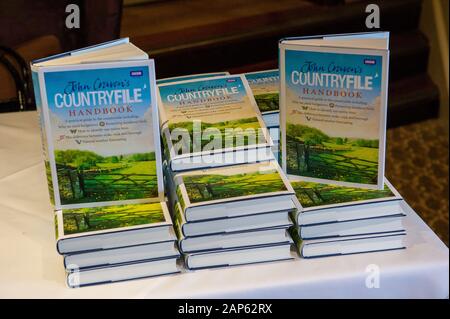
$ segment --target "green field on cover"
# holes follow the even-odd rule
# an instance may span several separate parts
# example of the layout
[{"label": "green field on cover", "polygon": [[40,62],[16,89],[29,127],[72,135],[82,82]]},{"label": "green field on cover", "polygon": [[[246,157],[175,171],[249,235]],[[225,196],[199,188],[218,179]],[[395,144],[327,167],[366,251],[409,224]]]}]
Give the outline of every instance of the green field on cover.
[{"label": "green field on cover", "polygon": [[346,187],[326,184],[307,182],[297,182],[293,181],[291,183],[301,204],[304,208],[322,205],[327,205],[374,199],[395,196],[386,185],[384,190],[376,190]]},{"label": "green field on cover", "polygon": [[331,137],[325,134],[320,130],[302,125],[298,125],[288,124],[286,136],[287,164],[287,170],[288,174],[341,181],[369,184],[376,184],[378,176],[378,150],[379,140],[358,139],[342,137]]},{"label": "green field on cover", "polygon": [[183,176],[183,180],[191,203],[223,199],[241,196],[253,195],[287,190],[285,185],[279,174],[275,169],[270,171],[246,173],[230,175],[215,174]]},{"label": "green field on cover", "polygon": [[157,181],[155,153],[140,153],[103,157],[93,152],[88,151],[72,150],[61,151],[57,150],[55,154],[61,203],[66,204],[120,200],[154,197],[157,197]]},{"label": "green field on cover", "polygon": [[[184,139],[183,140],[186,149],[192,152],[194,148],[194,142],[196,143],[200,142],[201,146],[201,149],[211,141],[220,138],[222,148],[234,146],[246,146],[266,142],[260,130],[261,127],[257,118],[253,117],[254,118],[248,118],[236,120],[212,123],[201,122],[201,127],[198,133],[201,133],[200,137],[204,137],[197,141],[193,139],[194,122],[181,122],[168,125],[171,133],[176,129],[180,129],[180,133],[187,130],[190,138],[188,140]],[[176,140],[172,140],[173,144],[178,143],[182,140],[183,136],[178,136]],[[214,128],[220,131],[220,134],[214,135],[212,130],[207,129]],[[178,153],[181,154],[181,148]],[[260,142],[259,139],[263,139]]]},{"label": "green field on cover", "polygon": [[150,204],[124,205],[88,208],[72,209],[63,210],[64,235],[109,229],[147,224],[164,222],[165,218],[160,203],[154,203]]},{"label": "green field on cover", "polygon": [[254,96],[257,104],[261,112],[275,111],[279,110],[279,94],[277,93],[267,93],[265,94],[259,94]]}]

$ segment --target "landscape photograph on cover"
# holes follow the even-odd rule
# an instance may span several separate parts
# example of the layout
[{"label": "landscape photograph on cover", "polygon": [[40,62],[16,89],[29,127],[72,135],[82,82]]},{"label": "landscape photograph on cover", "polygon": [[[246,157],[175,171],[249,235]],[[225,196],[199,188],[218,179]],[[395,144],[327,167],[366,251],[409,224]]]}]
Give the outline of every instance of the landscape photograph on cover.
[{"label": "landscape photograph on cover", "polygon": [[[149,198],[158,196],[158,181],[153,129],[153,120],[150,102],[150,89],[148,83],[148,69],[144,67],[124,67],[124,68],[66,71],[46,73],[45,77],[52,135],[53,152],[57,175],[60,201],[61,205]],[[126,104],[108,105],[99,106],[97,101],[90,95],[92,89],[100,82],[106,86],[105,92],[114,92],[108,85],[119,82],[126,86],[127,90],[122,88],[118,99],[137,89],[141,90],[139,100],[128,100]],[[55,96],[64,96],[61,101],[76,101],[79,105],[81,100],[79,93],[91,98],[85,105],[60,107],[55,103],[59,100]],[[130,73],[141,71],[141,77],[131,77]],[[71,84],[75,78],[78,85]],[[48,172],[51,166],[46,166]],[[68,94],[67,87],[71,88]]]},{"label": "landscape photograph on cover", "polygon": [[341,186],[328,184],[300,181],[291,181],[291,184],[295,191],[296,196],[304,208],[326,205],[339,204],[343,203],[368,200],[391,197],[395,196],[386,184],[383,190],[376,190]]},{"label": "landscape photograph on cover", "polygon": [[187,194],[191,203],[197,203],[206,201],[226,199],[243,196],[255,195],[276,192],[287,191],[287,188],[278,171],[274,165],[262,164],[248,164],[246,165],[240,165],[236,167],[217,168],[183,174],[182,177]]},{"label": "landscape photograph on cover", "polygon": [[151,203],[147,204],[142,204],[120,205],[87,208],[71,209],[63,209],[63,223],[64,235],[66,235],[96,231],[125,227],[166,222],[165,217],[160,203]]},{"label": "landscape photograph on cover", "polygon": [[277,111],[279,110],[279,74],[278,70],[273,70],[269,71],[265,71],[253,73],[244,74],[252,90],[255,99],[259,109],[262,113],[266,112]]},{"label": "landscape photograph on cover", "polygon": [[[162,120],[168,124],[162,129],[168,129],[172,136],[172,144],[183,145],[183,148],[177,148],[178,156],[184,150],[188,150],[188,152],[201,151],[208,145],[214,149],[239,146],[247,146],[266,142],[265,138],[261,131],[261,126],[256,114],[256,110],[247,94],[245,87],[240,77],[205,79],[184,83],[180,83],[158,86],[163,108]],[[218,94],[209,95],[204,92],[218,92],[214,90],[220,90]]]},{"label": "landscape photograph on cover", "polygon": [[108,156],[102,156],[94,152],[78,150],[55,150],[55,160],[58,174],[59,192],[62,204],[67,204],[135,199],[153,197],[158,197],[158,192],[155,152],[145,153],[123,154]]},{"label": "landscape photograph on cover", "polygon": [[[286,115],[285,119],[286,135],[286,167],[289,174],[327,180],[373,185],[377,185],[379,174],[379,162],[380,132],[380,117],[382,113],[381,90],[382,57],[364,55],[298,51],[286,50]],[[331,73],[343,76],[359,77],[363,82],[366,77],[372,80],[369,89],[357,89],[348,84],[341,88],[326,82],[322,76],[331,76],[327,73],[330,68],[340,70]],[[292,71],[302,74],[293,80]],[[369,65],[364,61],[373,61]]]},{"label": "landscape photograph on cover", "polygon": [[[257,117],[253,117],[249,118],[246,118],[213,123],[201,122],[198,129],[204,134],[213,133],[209,138],[203,138],[200,140],[201,150],[214,139],[217,138],[213,131],[209,131],[209,129],[216,129],[220,131],[220,140],[221,138],[220,148],[240,146],[246,146],[256,144],[258,143],[258,136],[253,140],[245,130],[250,129],[254,132],[258,132],[260,125]],[[187,141],[190,144],[183,146],[187,149],[191,152],[194,152],[194,144],[195,142],[193,136],[194,126],[194,122],[189,121],[169,124],[169,131],[172,132],[176,129],[186,130],[191,138]],[[182,135],[179,140],[171,141],[174,143],[186,141],[181,139]]]}]

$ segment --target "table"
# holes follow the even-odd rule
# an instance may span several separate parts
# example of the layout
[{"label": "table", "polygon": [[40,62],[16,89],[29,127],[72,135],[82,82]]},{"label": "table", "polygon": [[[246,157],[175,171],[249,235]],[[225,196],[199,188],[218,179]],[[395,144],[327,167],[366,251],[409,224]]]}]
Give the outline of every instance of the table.
[{"label": "table", "polygon": [[[0,114],[0,297],[5,298],[221,298],[422,298],[449,298],[449,250],[409,206],[405,223],[407,231],[407,250],[312,259],[298,259],[290,261],[200,271],[112,284],[75,289],[65,287],[65,274],[61,257],[56,253],[52,210],[48,198],[37,116],[35,112]],[[379,288],[367,288],[365,280],[375,264],[380,271]]]}]

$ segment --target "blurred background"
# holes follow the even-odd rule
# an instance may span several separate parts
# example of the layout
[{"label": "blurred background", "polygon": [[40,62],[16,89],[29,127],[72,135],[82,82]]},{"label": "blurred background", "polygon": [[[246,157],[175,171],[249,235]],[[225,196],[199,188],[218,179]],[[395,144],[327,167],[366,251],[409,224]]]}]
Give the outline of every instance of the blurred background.
[{"label": "blurred background", "polygon": [[[132,42],[155,58],[157,78],[205,72],[224,71],[235,73],[276,68],[278,59],[277,42],[281,37],[335,33],[373,31],[365,28],[366,6],[375,2],[380,8],[380,30],[391,31],[391,53],[389,83],[388,128],[386,175],[407,201],[448,246],[449,217],[448,176],[449,89],[448,68],[448,0],[393,0],[387,1],[331,0],[279,0],[273,1],[251,0],[68,0],[52,1],[48,0],[14,1],[0,0],[0,112],[31,111],[35,109],[32,96],[23,96],[27,91],[32,92],[24,74],[31,60],[121,37],[129,37]],[[68,4],[77,4],[80,9],[80,28],[68,29],[64,23],[68,14],[65,10]]]}]

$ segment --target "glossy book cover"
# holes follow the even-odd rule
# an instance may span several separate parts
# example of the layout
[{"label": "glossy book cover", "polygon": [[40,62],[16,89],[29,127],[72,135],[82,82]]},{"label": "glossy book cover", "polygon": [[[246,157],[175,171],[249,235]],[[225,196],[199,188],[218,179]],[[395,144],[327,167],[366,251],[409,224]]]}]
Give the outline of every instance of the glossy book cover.
[{"label": "glossy book cover", "polygon": [[192,171],[175,175],[176,191],[177,197],[182,209],[198,205],[208,205],[230,201],[236,201],[278,195],[285,195],[294,194],[294,190],[276,162],[272,161],[270,162],[256,163],[226,167]]},{"label": "glossy book cover", "polygon": [[230,75],[209,78],[189,80],[158,85],[161,128],[164,145],[170,159],[191,157],[195,155],[232,152],[238,150],[266,148],[272,143],[248,84],[244,77],[240,75]]},{"label": "glossy book cover", "polygon": [[156,203],[134,204],[104,206],[69,209],[63,209],[56,212],[55,219],[56,236],[57,240],[70,237],[76,237],[80,235],[88,235],[105,233],[113,231],[117,231],[130,230],[145,227],[154,227],[160,225],[167,225],[172,223],[165,203]]},{"label": "glossy book cover", "polygon": [[159,196],[163,193],[161,159],[159,140],[158,111],[156,107],[154,69],[152,60],[131,62],[100,63],[60,67],[48,67],[39,69],[40,89],[43,104],[42,112],[48,150],[47,174],[51,175],[56,208],[70,208],[155,201],[160,201]]},{"label": "glossy book cover", "polygon": [[288,41],[280,44],[280,71],[282,92],[281,97],[281,118],[283,167],[289,175],[302,177],[314,182],[335,183],[347,186],[383,189],[384,176],[384,161],[386,120],[388,51],[350,48],[336,48],[323,46],[291,45]]},{"label": "glossy book cover", "polygon": [[385,181],[385,185],[383,190],[373,189],[366,189],[354,187],[349,187],[332,184],[317,183],[307,181],[291,180],[290,182],[301,205],[304,211],[315,210],[326,208],[377,202],[403,199],[397,191],[386,179]]}]

